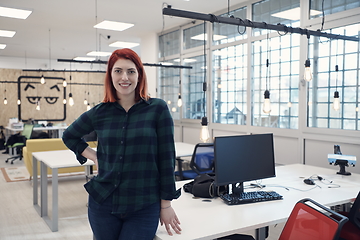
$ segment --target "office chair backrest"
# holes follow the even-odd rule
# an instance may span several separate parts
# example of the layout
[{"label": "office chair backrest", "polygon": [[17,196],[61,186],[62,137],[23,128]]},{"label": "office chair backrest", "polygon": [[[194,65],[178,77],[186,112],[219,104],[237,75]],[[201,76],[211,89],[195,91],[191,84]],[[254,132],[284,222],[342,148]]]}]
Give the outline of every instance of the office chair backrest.
[{"label": "office chair backrest", "polygon": [[27,139],[30,139],[34,125],[30,124],[24,124],[23,130],[21,134],[23,136]]},{"label": "office chair backrest", "polygon": [[[341,215],[310,199],[304,199],[297,202],[288,219],[280,236],[279,240],[335,240],[339,238],[340,231],[345,222],[348,220],[347,217]],[[336,217],[330,217],[329,214],[331,214]]]},{"label": "office chair backrest", "polygon": [[[349,221],[350,221],[356,226],[360,229],[360,192],[359,192],[350,210],[349,215]],[[360,240],[360,235],[359,238]]]},{"label": "office chair backrest", "polygon": [[211,172],[213,171],[214,163],[214,147],[213,143],[199,143],[195,146],[194,150],[190,164],[190,168],[196,172],[198,174],[200,174],[206,172]]}]

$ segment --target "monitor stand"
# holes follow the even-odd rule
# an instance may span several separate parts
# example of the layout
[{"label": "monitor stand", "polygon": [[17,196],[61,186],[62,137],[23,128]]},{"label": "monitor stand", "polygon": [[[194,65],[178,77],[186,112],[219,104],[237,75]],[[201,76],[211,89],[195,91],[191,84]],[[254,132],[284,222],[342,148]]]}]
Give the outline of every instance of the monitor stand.
[{"label": "monitor stand", "polygon": [[337,174],[344,175],[351,175],[351,173],[346,171],[345,168],[346,167],[350,166],[348,165],[348,161],[347,160],[343,160],[337,159],[334,165],[339,165],[340,169],[339,173],[338,171]]},{"label": "monitor stand", "polygon": [[244,191],[244,185],[242,181],[241,183],[237,183],[240,185],[236,186],[238,184],[232,184],[232,194],[235,194],[240,196]]}]

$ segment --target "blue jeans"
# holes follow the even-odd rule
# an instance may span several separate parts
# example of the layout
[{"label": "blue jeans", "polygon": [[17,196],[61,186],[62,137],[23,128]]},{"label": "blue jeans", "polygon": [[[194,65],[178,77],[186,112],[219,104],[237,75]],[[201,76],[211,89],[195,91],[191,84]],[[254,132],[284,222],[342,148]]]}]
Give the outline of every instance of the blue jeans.
[{"label": "blue jeans", "polygon": [[112,196],[108,197],[101,205],[95,202],[93,198],[89,195],[88,210],[88,218],[96,240],[152,240],[155,236],[159,221],[160,213],[160,203],[153,204],[144,209],[132,213],[122,214],[112,214]]}]

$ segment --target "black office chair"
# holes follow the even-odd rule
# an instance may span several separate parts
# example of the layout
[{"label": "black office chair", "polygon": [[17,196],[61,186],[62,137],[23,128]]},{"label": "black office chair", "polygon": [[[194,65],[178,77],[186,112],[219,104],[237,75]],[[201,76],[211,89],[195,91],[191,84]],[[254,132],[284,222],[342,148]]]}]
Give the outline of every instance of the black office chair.
[{"label": "black office chair", "polygon": [[13,164],[15,160],[20,159],[18,160],[22,160],[23,156],[22,152],[22,148],[26,145],[26,140],[31,138],[31,136],[33,129],[34,125],[28,124],[24,124],[23,130],[21,133],[21,135],[17,136],[17,140],[15,143],[11,143],[13,144],[6,146],[9,148],[15,148],[17,153],[17,155],[6,159],[6,163],[11,160],[11,164]]},{"label": "black office chair", "polygon": [[349,212],[342,211],[338,212],[340,214],[345,216],[349,218],[349,221],[345,223],[345,224],[342,229],[340,235],[340,239],[353,240],[359,240],[360,238],[360,192],[359,192]]},{"label": "black office chair", "polygon": [[198,143],[195,147],[191,158],[190,165],[191,170],[184,170],[183,165],[184,160],[180,158],[176,158],[178,165],[178,171],[175,172],[175,176],[177,176],[180,180],[193,179],[198,175],[205,173],[210,173],[214,172],[214,148],[213,143]]}]

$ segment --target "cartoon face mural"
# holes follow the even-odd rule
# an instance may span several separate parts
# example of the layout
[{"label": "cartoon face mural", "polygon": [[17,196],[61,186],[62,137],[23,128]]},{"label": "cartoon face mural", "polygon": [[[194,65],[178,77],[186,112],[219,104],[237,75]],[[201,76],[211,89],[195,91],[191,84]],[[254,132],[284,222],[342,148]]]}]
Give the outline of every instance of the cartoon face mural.
[{"label": "cartoon face mural", "polygon": [[26,76],[22,76],[18,78],[18,99],[20,99],[21,103],[18,107],[18,118],[23,120],[27,120],[31,118],[35,120],[57,121],[61,121],[65,120],[66,116],[66,104],[63,104],[63,100],[66,95],[66,88],[62,84],[63,78],[51,77],[45,77],[45,83],[41,85],[40,81],[41,77]]}]

